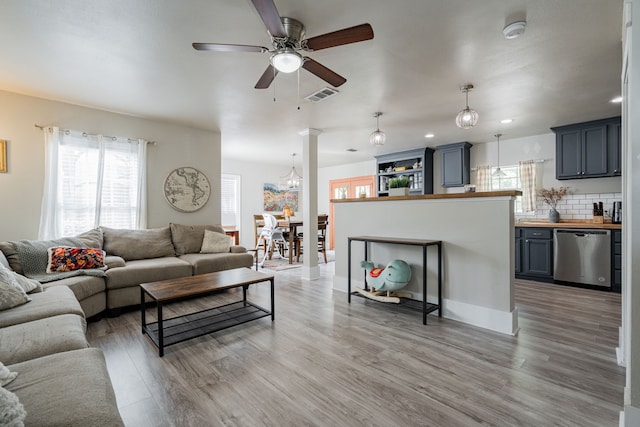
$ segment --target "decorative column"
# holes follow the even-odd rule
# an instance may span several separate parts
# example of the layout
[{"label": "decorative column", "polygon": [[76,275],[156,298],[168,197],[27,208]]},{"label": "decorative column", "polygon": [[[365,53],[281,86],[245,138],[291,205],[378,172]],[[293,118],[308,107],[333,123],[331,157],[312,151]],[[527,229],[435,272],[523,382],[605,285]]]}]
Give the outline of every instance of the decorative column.
[{"label": "decorative column", "polygon": [[299,132],[303,137],[303,171],[304,176],[303,183],[303,198],[302,202],[303,208],[303,257],[302,278],[308,280],[314,280],[319,278],[318,255],[317,247],[318,241],[317,235],[318,231],[318,169],[317,165],[318,143],[318,137],[322,132],[321,130],[309,128]]}]

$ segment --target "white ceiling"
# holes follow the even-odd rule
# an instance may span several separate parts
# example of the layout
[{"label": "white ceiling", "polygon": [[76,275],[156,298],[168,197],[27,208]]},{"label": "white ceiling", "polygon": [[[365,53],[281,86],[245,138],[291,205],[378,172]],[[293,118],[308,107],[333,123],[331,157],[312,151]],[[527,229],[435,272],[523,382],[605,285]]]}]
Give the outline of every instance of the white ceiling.
[{"label": "white ceiling", "polygon": [[[324,132],[319,138],[319,166],[335,165],[370,159],[375,154],[462,141],[477,143],[495,141],[494,133],[503,132],[502,140],[550,132],[548,127],[620,115],[620,105],[608,102],[620,93],[622,0],[274,0],[280,15],[298,19],[305,25],[307,38],[367,22],[373,26],[374,40],[312,52],[307,55],[347,78],[338,95],[315,105],[301,99],[327,84],[303,69],[298,75],[279,74],[269,90],[257,90],[253,87],[268,64],[269,54],[200,52],[190,47],[193,41],[271,46],[261,19],[249,0],[1,0],[0,5],[0,49],[3,59],[0,69],[0,89],[152,119],[169,121],[222,132],[223,157],[274,163],[290,163],[290,153],[302,151],[301,129],[316,128]],[[469,96],[469,105],[480,113],[479,125],[470,131],[456,128],[454,118],[465,102],[459,87],[468,82],[476,86]],[[375,126],[374,111],[383,111],[379,126],[387,135],[387,145],[376,149],[367,141]],[[501,35],[504,25],[523,18],[528,23],[524,36],[508,41]],[[501,118],[513,118],[512,124],[500,124]],[[437,137],[427,141],[423,134],[433,132]]]}]

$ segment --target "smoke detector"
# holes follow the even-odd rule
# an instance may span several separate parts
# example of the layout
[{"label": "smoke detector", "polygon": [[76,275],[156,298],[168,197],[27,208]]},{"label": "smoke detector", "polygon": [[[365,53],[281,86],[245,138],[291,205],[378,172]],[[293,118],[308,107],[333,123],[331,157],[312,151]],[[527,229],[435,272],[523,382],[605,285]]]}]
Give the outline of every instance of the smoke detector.
[{"label": "smoke detector", "polygon": [[503,32],[505,39],[513,39],[518,37],[525,32],[526,25],[526,21],[518,21],[510,24],[503,28]]}]

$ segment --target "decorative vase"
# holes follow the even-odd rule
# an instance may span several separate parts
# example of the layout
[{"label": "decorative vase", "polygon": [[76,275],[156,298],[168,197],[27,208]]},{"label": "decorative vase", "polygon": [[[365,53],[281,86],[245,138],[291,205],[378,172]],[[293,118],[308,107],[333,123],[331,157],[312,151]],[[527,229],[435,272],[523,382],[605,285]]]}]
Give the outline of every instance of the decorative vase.
[{"label": "decorative vase", "polygon": [[552,223],[558,223],[560,218],[560,216],[558,212],[555,208],[552,207],[549,211],[549,222]]}]

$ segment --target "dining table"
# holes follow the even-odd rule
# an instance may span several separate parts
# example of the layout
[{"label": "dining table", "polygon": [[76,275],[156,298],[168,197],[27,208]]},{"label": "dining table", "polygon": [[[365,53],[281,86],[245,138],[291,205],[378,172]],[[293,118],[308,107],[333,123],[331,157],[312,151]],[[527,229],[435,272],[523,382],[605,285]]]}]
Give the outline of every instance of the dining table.
[{"label": "dining table", "polygon": [[297,235],[297,231],[298,227],[302,227],[304,223],[300,220],[278,220],[278,228],[285,229],[288,233],[288,258],[289,264],[293,264],[293,251],[295,239]]}]

